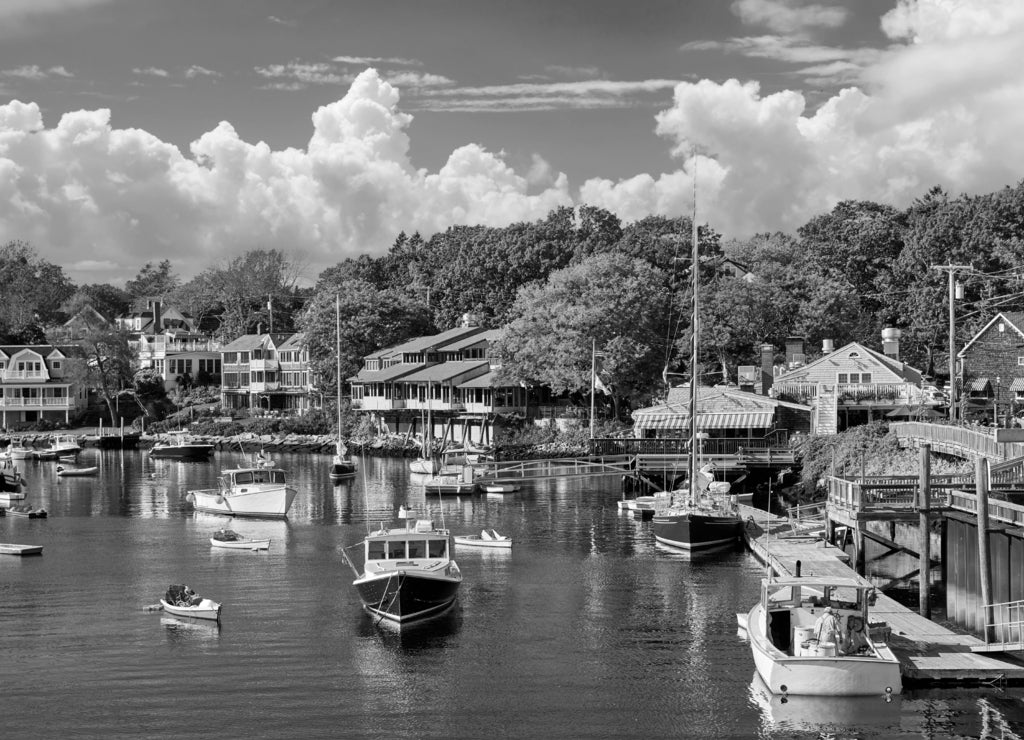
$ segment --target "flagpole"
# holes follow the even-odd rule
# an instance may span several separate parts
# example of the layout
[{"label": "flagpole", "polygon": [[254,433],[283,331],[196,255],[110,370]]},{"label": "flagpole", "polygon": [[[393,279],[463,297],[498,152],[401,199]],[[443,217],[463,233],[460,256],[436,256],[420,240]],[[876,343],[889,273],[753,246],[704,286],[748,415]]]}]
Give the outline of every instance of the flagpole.
[{"label": "flagpole", "polygon": [[590,403],[590,438],[594,439],[595,420],[595,389],[596,367],[596,338],[592,338],[592,365],[591,380]]}]

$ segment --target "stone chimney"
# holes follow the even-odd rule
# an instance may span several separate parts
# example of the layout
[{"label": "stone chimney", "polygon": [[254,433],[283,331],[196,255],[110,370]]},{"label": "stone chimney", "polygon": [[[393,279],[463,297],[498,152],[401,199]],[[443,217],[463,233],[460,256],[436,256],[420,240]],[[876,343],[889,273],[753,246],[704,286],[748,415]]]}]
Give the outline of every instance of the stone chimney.
[{"label": "stone chimney", "polygon": [[805,342],[803,337],[787,337],[786,342],[786,361],[788,369],[792,369],[804,365],[806,361],[805,346]]},{"label": "stone chimney", "polygon": [[761,395],[768,395],[769,391],[773,384],[774,376],[774,359],[775,349],[773,345],[765,343],[760,345],[761,359]]},{"label": "stone chimney", "polygon": [[901,336],[901,330],[894,328],[886,328],[882,330],[882,346],[883,354],[895,360],[899,360],[899,340]]},{"label": "stone chimney", "polygon": [[831,354],[834,350],[834,343],[832,339],[822,339],[822,354],[825,355]]}]

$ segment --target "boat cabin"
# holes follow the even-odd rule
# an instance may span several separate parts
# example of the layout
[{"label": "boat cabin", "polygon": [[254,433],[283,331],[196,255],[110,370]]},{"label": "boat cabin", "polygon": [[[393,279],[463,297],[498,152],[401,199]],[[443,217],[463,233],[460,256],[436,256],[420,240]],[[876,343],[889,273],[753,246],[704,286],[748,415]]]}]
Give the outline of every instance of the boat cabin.
[{"label": "boat cabin", "polygon": [[766,579],[762,584],[761,602],[766,619],[765,634],[779,651],[791,655],[798,655],[807,650],[809,642],[827,652],[836,650],[835,640],[821,633],[822,616],[829,609],[834,618],[835,638],[848,633],[850,617],[859,617],[866,631],[868,624],[868,608],[874,601],[875,590],[872,585],[853,578],[834,578],[824,581],[803,578]]},{"label": "boat cabin", "polygon": [[449,561],[451,549],[449,533],[445,530],[434,529],[431,520],[416,520],[414,524],[408,523],[406,529],[382,529],[367,537],[365,541],[365,555],[366,569],[387,570],[398,569],[415,565],[422,566],[427,564],[412,561],[432,560]]},{"label": "boat cabin", "polygon": [[283,469],[262,468],[249,468],[233,470],[226,470],[221,478],[222,487],[230,489],[252,485],[256,486],[263,485],[286,485],[286,474]]}]

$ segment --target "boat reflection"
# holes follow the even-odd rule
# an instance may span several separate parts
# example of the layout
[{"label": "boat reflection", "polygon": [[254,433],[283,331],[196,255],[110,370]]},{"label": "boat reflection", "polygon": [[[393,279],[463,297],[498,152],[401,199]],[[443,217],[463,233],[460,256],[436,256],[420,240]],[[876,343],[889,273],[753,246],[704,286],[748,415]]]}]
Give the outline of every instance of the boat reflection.
[{"label": "boat reflection", "polygon": [[873,730],[898,728],[901,722],[902,695],[856,696],[831,696],[785,695],[772,694],[760,676],[756,672],[750,684],[749,693],[751,702],[760,709],[763,729],[767,732],[806,730],[827,734],[869,728]]},{"label": "boat reflection", "polygon": [[165,628],[168,638],[172,642],[184,642],[194,640],[214,640],[220,637],[220,624],[211,620],[195,619],[185,617],[167,616],[162,616],[160,620],[161,625]]},{"label": "boat reflection", "polygon": [[458,634],[462,623],[462,608],[458,599],[453,606],[442,614],[422,621],[400,626],[388,620],[384,620],[362,612],[358,632],[359,636],[364,638],[375,637],[386,647],[403,650],[418,650],[443,648],[448,646],[451,639]]},{"label": "boat reflection", "polygon": [[693,551],[673,547],[656,541],[655,546],[656,551],[673,559],[691,562],[699,562],[703,560],[717,561],[722,553],[733,551],[742,551],[742,546],[735,543],[726,543],[720,546]]}]

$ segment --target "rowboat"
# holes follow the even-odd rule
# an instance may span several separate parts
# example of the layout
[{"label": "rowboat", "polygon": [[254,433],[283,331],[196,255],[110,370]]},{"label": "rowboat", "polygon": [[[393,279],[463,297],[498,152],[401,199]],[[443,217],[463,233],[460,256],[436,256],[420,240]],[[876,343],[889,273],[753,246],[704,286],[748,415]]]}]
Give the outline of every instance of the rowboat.
[{"label": "rowboat", "polygon": [[21,556],[38,555],[42,555],[43,546],[8,543],[0,543],[0,554],[4,554]]},{"label": "rowboat", "polygon": [[485,493],[492,494],[506,494],[513,493],[520,490],[520,486],[514,484],[500,483],[481,483],[480,487]]},{"label": "rowboat", "polygon": [[256,539],[244,537],[229,529],[220,529],[210,539],[210,543],[212,547],[227,549],[260,550],[269,550],[270,539]]},{"label": "rowboat", "polygon": [[36,518],[47,518],[47,512],[45,508],[32,508],[25,503],[24,505],[10,506],[3,508],[7,516],[19,517],[35,519]]},{"label": "rowboat", "polygon": [[760,601],[746,614],[737,616],[739,623],[747,630],[756,669],[771,694],[828,696],[881,696],[899,694],[902,688],[900,664],[890,648],[866,628],[873,585],[858,578],[810,576],[762,579]]},{"label": "rowboat", "polygon": [[222,608],[221,604],[206,598],[201,598],[188,586],[171,585],[160,602],[162,609],[166,612],[175,616],[219,621]]},{"label": "rowboat", "polygon": [[479,535],[455,535],[454,540],[457,545],[492,548],[512,549],[512,539],[506,535],[502,535],[491,529],[483,529]]},{"label": "rowboat", "polygon": [[56,468],[56,472],[59,477],[76,476],[90,476],[96,474],[98,471],[98,466],[83,467],[75,468],[67,468],[62,465],[58,465]]}]

